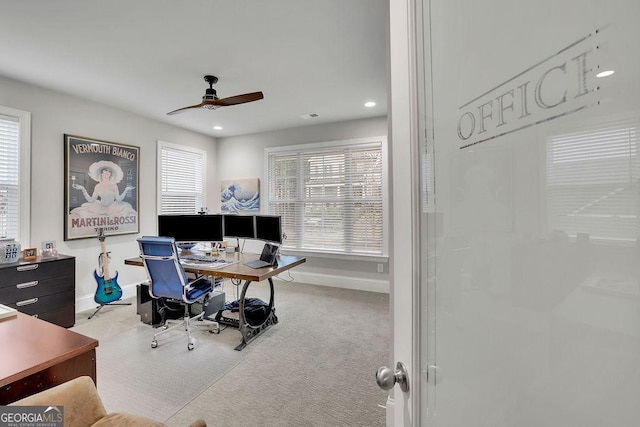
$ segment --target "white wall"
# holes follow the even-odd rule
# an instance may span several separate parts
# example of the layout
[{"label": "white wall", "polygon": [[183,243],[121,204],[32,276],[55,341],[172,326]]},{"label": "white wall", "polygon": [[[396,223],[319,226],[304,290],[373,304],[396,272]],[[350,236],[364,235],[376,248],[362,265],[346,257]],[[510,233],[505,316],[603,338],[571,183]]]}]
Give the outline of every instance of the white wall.
[{"label": "white wall", "polygon": [[[136,146],[140,147],[139,200],[140,235],[156,233],[156,144],[157,139],[178,144],[187,144],[207,151],[208,182],[216,182],[216,159],[215,138],[168,125],[89,101],[0,77],[0,105],[32,112],[31,235],[30,241],[21,241],[22,247],[40,247],[42,240],[56,240],[59,252],[76,257],[76,310],[81,311],[92,307],[96,284],[93,274],[100,250],[98,238],[64,241],[64,133]],[[111,275],[118,271],[118,283],[123,289],[125,298],[135,295],[135,284],[145,279],[144,269],[123,265],[123,259],[138,255],[135,234],[108,237],[105,243],[112,256]],[[213,185],[208,185],[208,199],[219,199],[219,189]]]},{"label": "white wall", "polygon": [[[218,139],[217,150],[219,160],[218,175],[219,180],[227,179],[260,178],[261,193],[266,195],[266,180],[264,170],[264,148],[319,142],[353,139],[365,137],[387,135],[387,117],[379,117],[371,119],[354,120],[336,123],[313,125],[270,132]],[[380,260],[367,261],[346,259],[342,257],[331,258],[311,256],[307,256],[307,262],[291,271],[296,281],[307,283],[381,292],[389,292],[389,284],[388,263],[383,262],[383,273],[376,272]],[[216,213],[220,208],[220,201],[216,200],[216,204],[210,204],[209,208]],[[260,248],[254,245],[245,247],[245,251],[259,252]],[[262,203],[261,210],[267,212],[266,206]]]},{"label": "white wall", "polygon": [[[292,129],[216,140],[212,137],[165,124],[94,102],[31,85],[0,76],[0,105],[30,112],[32,116],[31,195],[31,235],[29,241],[21,241],[22,247],[40,247],[42,240],[56,240],[59,253],[76,257],[76,311],[83,311],[93,307],[96,284],[93,274],[96,267],[100,248],[98,238],[64,241],[64,133],[140,147],[139,202],[140,233],[107,237],[105,244],[111,255],[111,276],[118,272],[117,281],[124,293],[123,298],[135,296],[135,285],[146,279],[144,269],[124,265],[124,259],[136,256],[138,252],[136,239],[139,235],[156,234],[156,146],[158,140],[200,148],[207,152],[207,205],[212,213],[220,210],[220,179],[259,177],[264,182],[263,165],[264,147],[387,135],[386,117],[322,125],[315,125]],[[389,292],[388,264],[384,263],[384,273],[377,273],[377,262],[309,257],[306,264],[292,271],[296,280],[302,282],[383,292]]]}]

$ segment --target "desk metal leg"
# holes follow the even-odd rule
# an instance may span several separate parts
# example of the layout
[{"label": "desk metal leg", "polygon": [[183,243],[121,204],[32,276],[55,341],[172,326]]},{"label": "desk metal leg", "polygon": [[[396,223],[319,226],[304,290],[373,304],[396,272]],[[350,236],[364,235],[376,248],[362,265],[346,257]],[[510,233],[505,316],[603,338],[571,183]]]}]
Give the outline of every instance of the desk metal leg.
[{"label": "desk metal leg", "polygon": [[247,320],[245,314],[245,298],[247,290],[252,281],[248,280],[244,283],[239,300],[239,329],[242,339],[241,343],[235,347],[235,350],[240,351],[244,349],[248,343],[274,324],[279,323],[274,309],[274,287],[272,279],[269,277],[270,293],[270,297],[268,309],[269,310],[265,319],[260,325],[251,325]]}]

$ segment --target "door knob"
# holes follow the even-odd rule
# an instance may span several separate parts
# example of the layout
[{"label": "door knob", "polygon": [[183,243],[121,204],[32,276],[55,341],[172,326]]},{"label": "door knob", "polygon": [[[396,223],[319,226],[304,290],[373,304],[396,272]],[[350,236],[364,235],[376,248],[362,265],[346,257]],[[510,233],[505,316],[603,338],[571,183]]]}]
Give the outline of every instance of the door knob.
[{"label": "door knob", "polygon": [[400,387],[402,391],[407,392],[409,389],[407,370],[405,366],[402,362],[397,362],[396,368],[395,372],[386,366],[380,367],[376,373],[376,380],[379,387],[385,390],[389,390],[397,383]]}]

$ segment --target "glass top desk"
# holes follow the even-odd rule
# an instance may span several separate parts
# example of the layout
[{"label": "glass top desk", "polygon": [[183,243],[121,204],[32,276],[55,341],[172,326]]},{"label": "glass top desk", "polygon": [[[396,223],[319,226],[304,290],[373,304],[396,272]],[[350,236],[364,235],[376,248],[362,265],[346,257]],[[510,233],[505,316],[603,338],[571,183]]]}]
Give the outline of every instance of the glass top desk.
[{"label": "glass top desk", "polygon": [[[274,292],[273,277],[305,262],[306,258],[302,257],[283,255],[277,256],[278,266],[255,269],[242,264],[245,262],[260,258],[258,254],[222,253],[215,258],[227,260],[231,263],[221,266],[213,264],[189,262],[182,264],[185,272],[201,275],[208,275],[225,278],[236,279],[244,281],[238,302],[239,306],[239,322],[238,327],[242,338],[241,343],[234,348],[240,352],[252,340],[278,321],[274,311]],[[258,325],[250,324],[245,315],[245,298],[247,290],[252,282],[260,282],[268,279],[270,290],[270,298],[268,306],[268,313],[264,322]],[[143,263],[140,257],[125,259],[125,264],[143,267]]]}]

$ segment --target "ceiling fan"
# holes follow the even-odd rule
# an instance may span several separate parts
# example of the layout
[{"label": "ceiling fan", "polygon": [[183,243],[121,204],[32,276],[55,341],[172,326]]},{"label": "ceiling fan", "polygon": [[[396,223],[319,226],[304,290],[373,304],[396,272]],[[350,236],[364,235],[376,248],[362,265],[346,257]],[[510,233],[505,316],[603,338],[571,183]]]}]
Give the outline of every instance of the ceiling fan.
[{"label": "ceiling fan", "polygon": [[206,89],[206,94],[202,97],[203,101],[199,104],[185,107],[167,113],[167,115],[173,115],[189,109],[195,108],[216,109],[222,107],[246,103],[263,99],[263,92],[255,92],[238,95],[220,99],[217,96],[216,90],[212,86],[218,81],[217,77],[210,75],[205,75],[204,79],[209,85],[209,89]]}]

